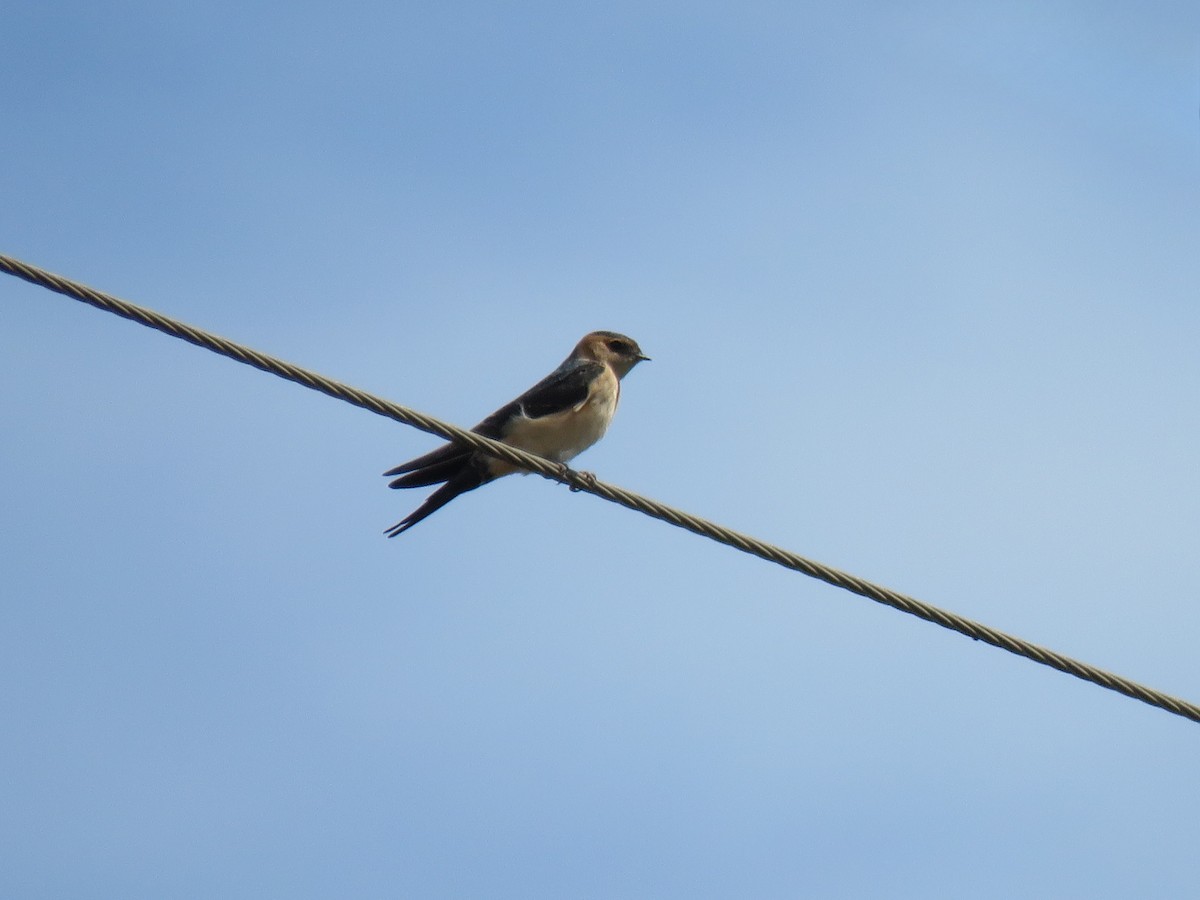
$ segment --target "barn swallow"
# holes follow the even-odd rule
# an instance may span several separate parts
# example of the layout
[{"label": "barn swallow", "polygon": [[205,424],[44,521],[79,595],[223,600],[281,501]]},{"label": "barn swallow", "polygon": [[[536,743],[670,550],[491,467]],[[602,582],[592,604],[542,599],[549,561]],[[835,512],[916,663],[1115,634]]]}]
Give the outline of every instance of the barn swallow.
[{"label": "barn swallow", "polygon": [[[480,422],[471,430],[558,463],[566,463],[597,442],[604,434],[615,413],[620,393],[620,381],[637,363],[648,360],[634,340],[612,331],[595,331],[583,337],[563,363],[539,383]],[[459,495],[513,472],[521,471],[519,467],[489,455],[452,443],[384,472],[385,477],[400,476],[388,484],[392,488],[424,487],[442,483],[415,511],[385,531],[390,538],[399,535]]]}]

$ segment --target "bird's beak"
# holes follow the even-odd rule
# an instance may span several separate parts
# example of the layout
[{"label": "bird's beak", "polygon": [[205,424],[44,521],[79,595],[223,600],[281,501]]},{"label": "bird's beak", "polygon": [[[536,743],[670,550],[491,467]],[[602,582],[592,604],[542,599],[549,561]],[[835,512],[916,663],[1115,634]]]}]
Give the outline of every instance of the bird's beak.
[{"label": "bird's beak", "polygon": [[638,362],[647,361],[651,361],[651,358],[643,355],[639,355],[636,360]]}]

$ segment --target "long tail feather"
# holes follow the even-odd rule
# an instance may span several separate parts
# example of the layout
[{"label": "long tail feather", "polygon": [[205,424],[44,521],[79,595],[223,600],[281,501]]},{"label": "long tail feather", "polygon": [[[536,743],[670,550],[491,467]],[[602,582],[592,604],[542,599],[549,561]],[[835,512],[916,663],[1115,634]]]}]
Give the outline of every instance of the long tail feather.
[{"label": "long tail feather", "polygon": [[459,473],[428,497],[420,507],[399,522],[387,529],[385,533],[389,538],[396,537],[436,511],[459,495],[476,488],[486,482],[482,473],[471,465]]},{"label": "long tail feather", "polygon": [[471,461],[469,456],[449,458],[443,461],[414,470],[390,482],[388,486],[394,489],[424,487],[443,482],[451,481],[461,472],[471,467]]},{"label": "long tail feather", "polygon": [[390,477],[414,472],[434,465],[438,465],[453,460],[464,460],[471,455],[470,449],[456,444],[447,444],[430,452],[393,468],[383,473],[385,477]]}]

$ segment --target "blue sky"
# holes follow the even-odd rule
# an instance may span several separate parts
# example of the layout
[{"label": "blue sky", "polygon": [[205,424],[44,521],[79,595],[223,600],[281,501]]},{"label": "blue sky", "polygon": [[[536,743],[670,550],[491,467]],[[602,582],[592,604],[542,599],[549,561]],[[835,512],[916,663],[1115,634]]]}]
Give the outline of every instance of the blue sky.
[{"label": "blue sky", "polygon": [[[17,3],[0,34],[0,78],[6,87],[0,250],[465,426],[545,375],[589,329],[628,332],[655,360],[630,374],[612,431],[579,462],[604,478],[1194,701],[1200,700],[1195,562],[1200,525],[1200,354],[1200,10],[1192,3],[831,4]],[[437,444],[421,434],[6,277],[0,283],[2,577],[0,895],[28,897],[1180,897],[1195,886],[1198,726],[538,478],[510,478],[464,497],[394,542],[380,535],[421,497],[387,490],[378,473]]]}]

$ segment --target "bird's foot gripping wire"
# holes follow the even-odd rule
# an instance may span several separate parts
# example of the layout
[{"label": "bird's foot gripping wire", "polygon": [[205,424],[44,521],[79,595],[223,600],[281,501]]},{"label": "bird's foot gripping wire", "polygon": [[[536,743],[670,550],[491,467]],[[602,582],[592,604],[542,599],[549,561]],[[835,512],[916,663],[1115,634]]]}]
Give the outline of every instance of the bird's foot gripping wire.
[{"label": "bird's foot gripping wire", "polygon": [[559,475],[565,481],[572,492],[578,492],[588,488],[594,488],[597,481],[596,476],[590,472],[572,469],[564,463],[560,465]]}]

